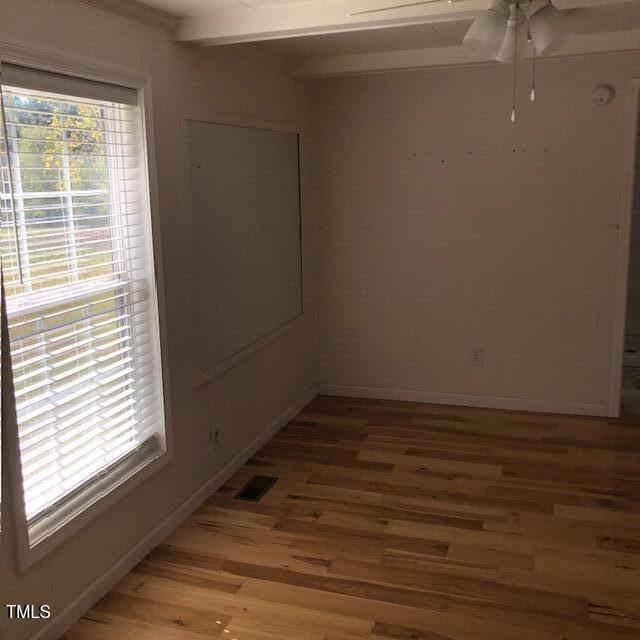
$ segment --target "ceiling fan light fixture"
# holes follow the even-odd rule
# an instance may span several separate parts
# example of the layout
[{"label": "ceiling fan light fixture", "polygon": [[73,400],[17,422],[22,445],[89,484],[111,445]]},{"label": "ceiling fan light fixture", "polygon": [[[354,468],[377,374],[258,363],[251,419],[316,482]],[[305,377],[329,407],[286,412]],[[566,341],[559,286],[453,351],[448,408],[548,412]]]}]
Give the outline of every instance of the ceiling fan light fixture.
[{"label": "ceiling fan light fixture", "polygon": [[551,0],[530,0],[528,3],[523,5],[522,8],[528,20],[536,13],[547,6],[551,5]]},{"label": "ceiling fan light fixture", "polygon": [[534,45],[538,54],[543,55],[551,53],[558,50],[566,43],[568,36],[565,17],[563,13],[551,4],[547,2],[547,5],[539,9],[532,14],[529,19],[529,31]]},{"label": "ceiling fan light fixture", "polygon": [[527,26],[524,13],[514,5],[511,5],[511,14],[508,22],[505,36],[498,51],[494,57],[497,61],[505,63],[510,63],[524,59],[527,47]]},{"label": "ceiling fan light fixture", "polygon": [[473,23],[464,38],[463,43],[468,50],[475,55],[480,55],[494,58],[500,49],[507,32],[507,23],[510,13],[509,6],[505,0],[492,0],[486,10]]}]

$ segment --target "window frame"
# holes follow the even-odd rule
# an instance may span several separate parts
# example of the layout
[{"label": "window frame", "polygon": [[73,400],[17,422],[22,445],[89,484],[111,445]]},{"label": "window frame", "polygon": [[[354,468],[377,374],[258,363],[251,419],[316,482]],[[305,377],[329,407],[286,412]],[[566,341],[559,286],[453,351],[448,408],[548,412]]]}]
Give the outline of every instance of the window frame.
[{"label": "window frame", "polygon": [[[142,200],[151,233],[155,285],[149,293],[150,309],[157,309],[157,327],[159,335],[160,369],[163,385],[164,431],[164,450],[144,458],[134,456],[119,466],[118,470],[101,477],[59,509],[54,515],[33,526],[30,533],[24,508],[17,422],[13,392],[4,395],[4,429],[12,431],[14,436],[8,439],[12,446],[8,453],[13,462],[7,470],[11,495],[6,516],[14,520],[17,571],[23,572],[57,547],[171,461],[173,457],[173,437],[168,356],[161,234],[158,201],[158,190],[153,131],[151,77],[149,73],[118,69],[73,58],[9,44],[1,43],[0,63],[8,63],[43,71],[131,88],[137,92],[141,116],[140,131],[142,138],[140,148]],[[10,373],[2,376],[7,389],[14,391]],[[30,534],[36,540],[30,544]]]}]

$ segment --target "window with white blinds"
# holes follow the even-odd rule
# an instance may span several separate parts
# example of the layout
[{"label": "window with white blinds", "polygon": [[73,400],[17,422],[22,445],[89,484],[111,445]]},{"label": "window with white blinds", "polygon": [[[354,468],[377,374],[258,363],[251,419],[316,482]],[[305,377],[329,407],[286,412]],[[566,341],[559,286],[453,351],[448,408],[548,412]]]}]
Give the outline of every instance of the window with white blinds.
[{"label": "window with white blinds", "polygon": [[26,518],[31,525],[49,516],[100,480],[113,476],[114,486],[125,461],[153,459],[165,449],[164,413],[157,306],[141,110],[135,90],[2,65],[2,131],[6,149],[0,160],[1,249],[4,278]]}]

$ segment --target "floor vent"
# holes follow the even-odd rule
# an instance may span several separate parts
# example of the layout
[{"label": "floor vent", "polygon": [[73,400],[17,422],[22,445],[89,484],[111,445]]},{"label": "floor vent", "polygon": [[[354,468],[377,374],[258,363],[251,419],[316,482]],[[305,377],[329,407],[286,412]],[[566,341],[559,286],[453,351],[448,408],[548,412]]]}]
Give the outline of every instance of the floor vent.
[{"label": "floor vent", "polygon": [[237,499],[252,501],[259,501],[272,486],[274,485],[278,478],[277,477],[263,476],[257,475],[252,477],[249,481],[236,496]]}]

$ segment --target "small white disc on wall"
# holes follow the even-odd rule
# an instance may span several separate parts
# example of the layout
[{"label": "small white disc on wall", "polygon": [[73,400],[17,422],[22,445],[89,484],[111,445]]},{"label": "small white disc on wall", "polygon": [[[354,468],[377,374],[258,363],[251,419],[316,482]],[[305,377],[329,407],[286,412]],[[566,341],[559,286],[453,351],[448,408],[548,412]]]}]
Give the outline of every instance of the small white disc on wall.
[{"label": "small white disc on wall", "polygon": [[609,104],[613,100],[615,93],[614,89],[611,87],[606,85],[602,85],[595,88],[592,93],[592,99],[593,103],[599,106],[604,106]]}]

